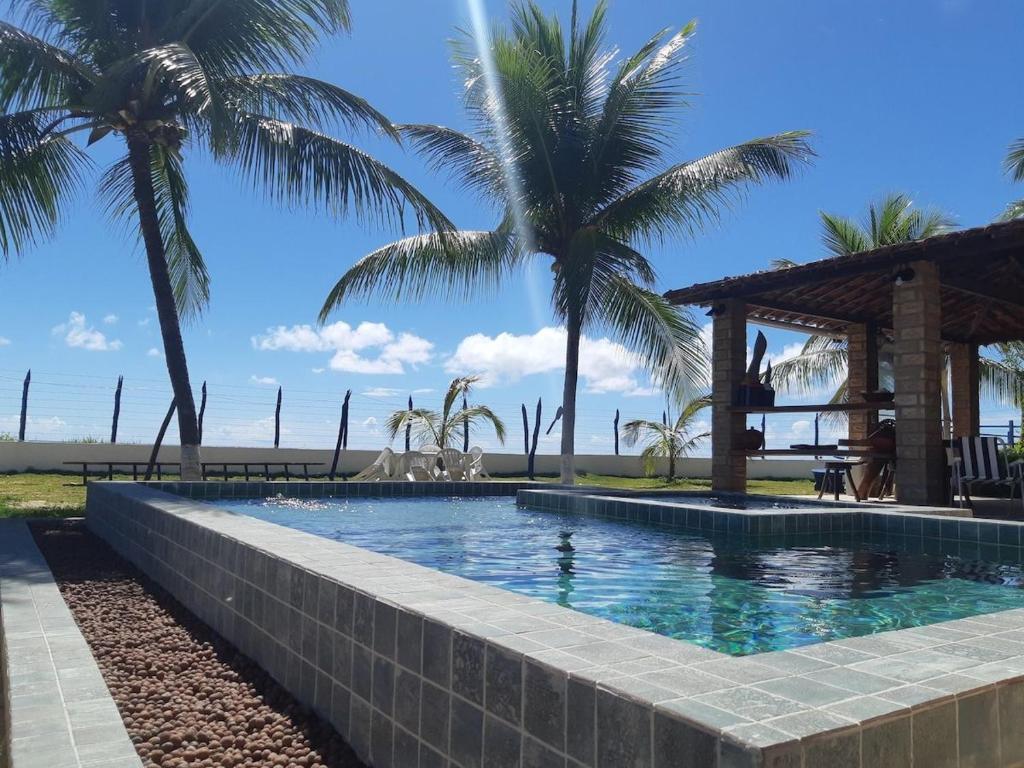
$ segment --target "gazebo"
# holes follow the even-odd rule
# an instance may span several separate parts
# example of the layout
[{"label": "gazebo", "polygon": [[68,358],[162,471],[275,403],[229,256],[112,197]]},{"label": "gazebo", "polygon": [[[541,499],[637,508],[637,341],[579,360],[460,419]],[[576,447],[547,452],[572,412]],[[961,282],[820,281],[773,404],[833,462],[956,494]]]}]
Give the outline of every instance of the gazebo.
[{"label": "gazebo", "polygon": [[[849,439],[865,440],[877,422],[879,410],[896,410],[897,501],[914,505],[943,505],[949,497],[946,482],[947,463],[942,434],[941,378],[945,356],[950,357],[953,436],[979,433],[979,346],[1024,338],[1024,222],[1019,220],[955,232],[779,270],[754,273],[667,292],[666,297],[676,304],[705,306],[713,319],[712,368],[712,487],[719,491],[745,491],[747,451],[740,444],[748,413],[845,411],[849,416]],[[849,403],[762,407],[736,406],[734,397],[746,373],[747,322],[819,335],[848,337],[849,356]],[[883,334],[892,341],[895,397],[893,404],[863,402],[859,394],[878,388],[878,338]],[[760,455],[801,455],[798,449],[758,451]]]}]

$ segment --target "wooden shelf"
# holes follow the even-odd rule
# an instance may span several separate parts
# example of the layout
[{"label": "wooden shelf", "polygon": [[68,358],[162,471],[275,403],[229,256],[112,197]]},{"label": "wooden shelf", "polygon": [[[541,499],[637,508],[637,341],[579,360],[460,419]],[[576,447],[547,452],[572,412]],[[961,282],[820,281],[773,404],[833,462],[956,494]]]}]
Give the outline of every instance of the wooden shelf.
[{"label": "wooden shelf", "polygon": [[734,412],[751,414],[756,413],[815,413],[869,411],[881,411],[894,410],[895,406],[893,402],[877,403],[868,403],[815,404],[775,406],[730,406],[730,410]]}]

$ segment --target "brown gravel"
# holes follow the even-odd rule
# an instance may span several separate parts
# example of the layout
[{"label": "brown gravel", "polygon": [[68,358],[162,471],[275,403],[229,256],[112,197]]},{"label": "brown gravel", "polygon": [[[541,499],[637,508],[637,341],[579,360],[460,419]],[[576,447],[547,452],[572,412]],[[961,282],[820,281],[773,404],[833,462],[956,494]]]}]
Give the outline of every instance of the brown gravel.
[{"label": "brown gravel", "polygon": [[61,591],[93,653],[144,764],[168,768],[253,768],[257,766],[282,766],[286,768],[356,768],[362,764],[333,728],[299,703],[273,679],[179,604],[176,600],[78,523],[39,523],[33,527],[35,538],[50,566]]}]

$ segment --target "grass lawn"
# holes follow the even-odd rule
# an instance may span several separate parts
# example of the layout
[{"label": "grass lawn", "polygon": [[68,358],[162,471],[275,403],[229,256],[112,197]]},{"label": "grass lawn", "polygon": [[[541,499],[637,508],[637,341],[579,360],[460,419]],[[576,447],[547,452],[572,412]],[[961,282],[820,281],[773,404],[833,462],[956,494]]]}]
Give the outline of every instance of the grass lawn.
[{"label": "grass lawn", "polygon": [[[79,476],[71,474],[49,473],[19,473],[15,474],[0,474],[0,517],[55,517],[80,515],[84,511],[85,491]],[[595,485],[623,489],[676,490],[710,490],[710,479],[678,479],[669,485],[664,478],[628,478],[612,476],[584,474],[579,477],[580,484]],[[751,493],[785,495],[814,493],[811,480],[797,479],[779,479],[775,480],[750,480],[747,487]],[[537,477],[541,481],[555,482],[556,477]],[[116,476],[116,479],[127,480],[130,476]],[[501,478],[523,480],[526,478]]]}]

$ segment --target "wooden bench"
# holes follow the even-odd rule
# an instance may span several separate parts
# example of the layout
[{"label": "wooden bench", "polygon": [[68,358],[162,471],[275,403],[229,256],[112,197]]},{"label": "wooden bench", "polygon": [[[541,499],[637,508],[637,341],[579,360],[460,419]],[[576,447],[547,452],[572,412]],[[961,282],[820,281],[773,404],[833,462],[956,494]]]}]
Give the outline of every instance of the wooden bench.
[{"label": "wooden bench", "polygon": [[[117,461],[63,461],[63,465],[77,466],[81,467],[80,473],[82,477],[83,484],[86,484],[90,475],[90,467],[106,467],[105,471],[98,469],[92,472],[93,476],[105,477],[109,480],[113,479],[115,468],[131,468],[132,479],[137,481],[139,477],[139,467],[148,468],[150,462]],[[167,471],[163,468],[172,468],[171,474],[180,474],[180,462],[156,462],[153,466],[158,480],[163,479],[163,474]]]},{"label": "wooden bench", "polygon": [[291,462],[202,462],[202,477],[206,481],[215,470],[226,480],[230,479],[230,468],[241,468],[246,481],[249,481],[252,474],[251,467],[262,467],[262,474],[266,480],[271,480],[271,467],[282,467],[286,480],[290,480],[293,473],[292,468],[302,467],[301,477],[309,481],[309,468],[327,466],[321,462],[308,462],[295,461]]}]

